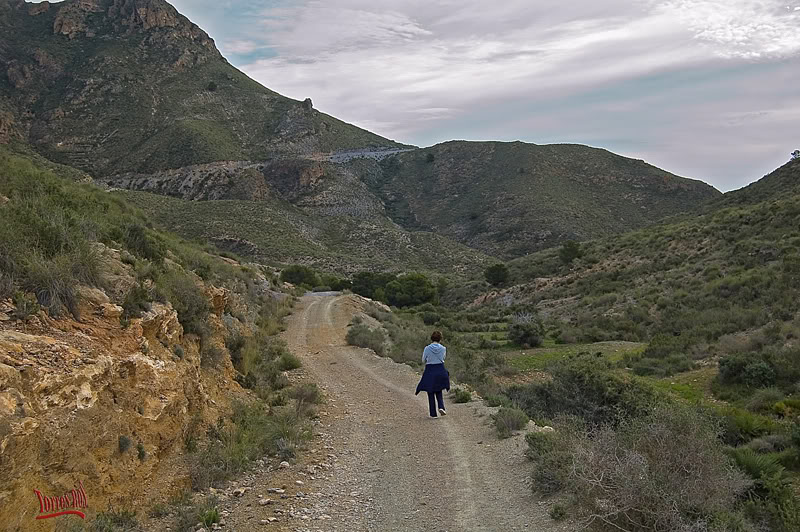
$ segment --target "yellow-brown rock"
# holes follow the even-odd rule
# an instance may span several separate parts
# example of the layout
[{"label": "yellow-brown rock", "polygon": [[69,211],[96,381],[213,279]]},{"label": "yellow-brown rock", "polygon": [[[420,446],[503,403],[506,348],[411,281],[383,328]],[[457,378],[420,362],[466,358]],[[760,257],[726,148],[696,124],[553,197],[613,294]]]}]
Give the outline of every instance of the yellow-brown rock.
[{"label": "yellow-brown rock", "polygon": [[[185,431],[195,417],[203,424],[211,424],[228,409],[230,401],[245,394],[233,379],[234,373],[228,359],[223,367],[213,369],[201,368],[198,341],[192,336],[185,336],[172,306],[154,302],[150,310],[123,328],[118,319],[122,310],[102,291],[81,286],[81,322],[70,317],[33,319],[24,324],[16,319],[0,320],[0,523],[5,530],[52,530],[52,522],[34,520],[39,508],[33,489],[53,495],[67,493],[79,482],[83,482],[90,505],[89,514],[111,507],[141,508],[186,488],[188,480],[183,450]],[[205,287],[212,308],[221,314],[227,302],[228,292],[222,288]],[[210,345],[224,346],[222,319],[213,314],[209,316]],[[132,451],[120,452],[119,439],[122,435],[132,441]],[[135,450],[140,443],[148,457],[140,461]],[[0,311],[11,312],[9,300],[0,302]],[[173,355],[176,344],[185,351],[182,358]]]}]

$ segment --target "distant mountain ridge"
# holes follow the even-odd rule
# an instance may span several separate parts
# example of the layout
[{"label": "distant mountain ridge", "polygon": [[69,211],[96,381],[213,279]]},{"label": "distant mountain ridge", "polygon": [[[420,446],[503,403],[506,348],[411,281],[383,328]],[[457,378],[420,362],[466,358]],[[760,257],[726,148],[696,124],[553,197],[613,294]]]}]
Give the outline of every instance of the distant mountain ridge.
[{"label": "distant mountain ridge", "polygon": [[[77,169],[110,186],[194,201],[245,201],[228,209],[181,207],[193,219],[192,228],[214,242],[238,242],[229,229],[236,213],[248,216],[244,228],[269,228],[271,217],[280,217],[279,227],[298,209],[304,220],[295,224],[305,244],[289,245],[279,255],[285,260],[320,264],[343,272],[370,265],[361,256],[348,261],[349,252],[381,257],[374,267],[430,265],[422,256],[443,246],[466,260],[458,270],[467,270],[494,257],[513,258],[572,239],[592,239],[639,228],[661,218],[692,209],[719,194],[713,187],[674,175],[644,163],[585,146],[487,142],[449,142],[421,150],[391,141],[314,110],[312,100],[294,101],[265,88],[226,62],[207,34],[163,0],[67,0],[63,2],[32,4],[19,0],[0,0],[0,143],[16,142],[29,146],[48,159]],[[251,235],[243,247],[254,257],[267,257],[274,249],[275,239]],[[409,261],[391,256],[409,248]],[[166,213],[158,217],[166,223],[180,223]],[[349,233],[359,246],[346,246]],[[437,239],[423,238],[420,233],[434,233]]]},{"label": "distant mountain ridge", "polygon": [[136,171],[151,172],[210,162],[249,159],[262,160],[279,155],[302,155],[366,147],[397,147],[401,145],[316,111],[310,100],[301,103],[268,90],[236,69],[223,58],[208,35],[164,0],[69,0],[59,3],[30,4],[20,0],[0,0],[0,89],[0,140],[15,138],[29,143],[50,159],[80,168],[96,176]]},{"label": "distant mountain ridge", "polygon": [[606,236],[642,227],[657,220],[689,209],[721,195],[719,191],[700,181],[679,177],[641,161],[623,157],[601,149],[569,144],[541,145],[518,142],[478,142],[452,141],[416,151],[400,154],[383,162],[380,177],[371,182],[372,188],[385,201],[390,218],[409,229],[434,231],[495,256],[514,257],[558,244],[568,239],[583,240]]},{"label": "distant mountain ridge", "polygon": [[706,209],[716,209],[744,205],[751,205],[765,201],[782,199],[792,195],[800,194],[800,158],[790,161],[756,181],[745,187],[727,193],[718,199],[705,206]]}]

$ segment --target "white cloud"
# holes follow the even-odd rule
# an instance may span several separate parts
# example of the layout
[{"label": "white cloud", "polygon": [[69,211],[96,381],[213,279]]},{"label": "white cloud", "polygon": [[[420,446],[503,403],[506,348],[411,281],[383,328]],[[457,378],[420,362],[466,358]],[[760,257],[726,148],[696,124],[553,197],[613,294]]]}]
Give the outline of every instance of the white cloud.
[{"label": "white cloud", "polygon": [[800,82],[800,7],[776,0],[622,0],[547,2],[525,0],[227,0],[174,0],[176,7],[209,32],[232,62],[271,89],[298,99],[311,97],[318,109],[391,138],[421,145],[456,138],[588,143],[644,159],[677,173],[705,179],[724,189],[740,186],[786,160],[797,142],[797,87]]},{"label": "white cloud", "polygon": [[697,39],[710,45],[714,51],[724,57],[758,58],[771,57],[784,57],[796,54],[800,51],[800,14],[797,7],[790,11],[781,1],[769,0],[671,0],[664,2],[659,2],[656,9],[691,30]]},{"label": "white cloud", "polygon": [[250,40],[233,40],[231,41],[225,41],[220,43],[219,47],[224,54],[239,54],[244,55],[252,53],[262,47],[257,42]]}]

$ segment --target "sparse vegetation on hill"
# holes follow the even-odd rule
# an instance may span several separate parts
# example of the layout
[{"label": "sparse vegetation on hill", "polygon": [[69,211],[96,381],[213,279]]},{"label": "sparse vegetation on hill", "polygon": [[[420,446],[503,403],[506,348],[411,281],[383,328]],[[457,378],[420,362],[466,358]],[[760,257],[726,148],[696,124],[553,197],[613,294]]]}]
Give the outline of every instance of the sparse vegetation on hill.
[{"label": "sparse vegetation on hill", "polygon": [[[482,279],[450,289],[443,301],[458,306],[474,301],[483,303],[459,314],[466,316],[504,316],[504,341],[496,346],[523,373],[547,371],[547,379],[535,378],[531,384],[506,386],[492,396],[493,404],[516,404],[537,421],[555,425],[555,435],[530,436],[536,490],[572,493],[573,508],[561,509],[598,529],[669,530],[698,528],[705,530],[794,530],[798,525],[797,477],[800,472],[800,441],[793,437],[800,429],[797,393],[800,327],[800,304],[794,295],[800,287],[800,200],[795,179],[799,166],[795,160],[759,182],[709,205],[702,213],[615,237],[581,243],[579,253],[566,253],[568,244],[510,262],[509,285],[496,296],[478,298],[495,290]],[[509,350],[514,305],[530,305],[543,319],[544,348],[527,350],[521,355]],[[702,477],[703,481],[722,475],[693,497],[685,480],[673,474],[674,465],[684,458],[718,464]],[[488,392],[494,388],[478,375],[471,380]],[[659,505],[673,495],[690,502]],[[603,491],[604,507],[597,506],[595,487]],[[648,468],[649,475],[638,474],[634,462]],[[607,349],[623,340],[631,349]],[[649,445],[660,441],[673,448]],[[685,435],[691,443],[674,436]]]},{"label": "sparse vegetation on hill", "polygon": [[408,229],[433,231],[497,257],[515,257],[557,245],[567,240],[583,240],[616,234],[650,224],[664,217],[688,210],[720,194],[702,182],[681,178],[637,160],[625,158],[603,150],[577,145],[539,145],[520,143],[454,141],[394,156],[381,162],[381,173],[367,179],[373,190],[382,197],[393,220]]},{"label": "sparse vegetation on hill", "polygon": [[484,254],[431,233],[405,231],[386,220],[363,219],[347,216],[337,217],[317,216],[302,211],[282,201],[190,201],[140,192],[119,192],[121,196],[141,209],[153,220],[183,237],[210,241],[220,248],[270,265],[305,264],[319,271],[348,276],[360,271],[425,271],[465,277],[474,268],[482,268],[493,260]]},{"label": "sparse vegetation on hill", "polygon": [[69,0],[34,9],[28,3],[13,0],[0,7],[0,58],[8,68],[9,76],[3,76],[0,107],[10,109],[18,138],[28,141],[49,158],[101,176],[130,171],[154,171],[207,162],[249,159],[262,160],[277,154],[295,154],[398,144],[340,121],[261,86],[228,63],[215,48],[213,40],[163,0],[151,0],[134,8],[124,0],[102,0],[90,3]]},{"label": "sparse vegetation on hill", "polygon": [[[9,467],[0,474],[13,502],[19,489],[29,494],[29,473],[20,473],[20,452],[47,440],[49,461],[59,467],[70,460],[69,451],[95,416],[115,417],[112,424],[120,432],[90,436],[98,454],[84,457],[77,467],[94,484],[96,501],[124,503],[113,498],[120,486],[125,486],[125,511],[141,502],[141,469],[152,475],[162,461],[185,451],[190,468],[185,471],[171,463],[169,474],[159,470],[160,484],[146,493],[148,497],[158,497],[184,474],[198,490],[235,475],[266,453],[289,458],[310,435],[306,421],[313,411],[311,392],[292,390],[284,372],[299,368],[299,361],[276,336],[292,304],[288,296],[280,293],[262,268],[219,256],[213,248],[194,244],[157,228],[141,211],[118,196],[59,175],[57,165],[41,166],[38,159],[0,147],[0,299],[1,311],[0,338],[20,356],[4,377],[3,386],[16,385],[20,400],[29,404],[48,403],[48,408],[17,411],[11,418],[36,416],[43,428],[32,436],[12,428],[4,438]],[[73,427],[58,427],[58,435],[49,431],[50,420],[65,415],[57,397],[70,395],[59,387],[70,387],[79,371],[98,372],[92,382],[95,399],[76,413],[74,398],[65,407],[76,420]],[[159,397],[156,415],[136,380],[137,371],[147,383],[147,393]],[[111,490],[95,472],[99,464],[114,473],[115,489]],[[18,368],[34,367],[35,374],[24,384],[15,376]],[[58,384],[40,385],[49,375],[49,364],[59,368]],[[101,513],[91,526],[111,526],[117,517]],[[113,448],[114,463],[104,461],[103,446]],[[209,401],[208,393],[219,394],[222,389],[227,400]],[[49,345],[46,361],[41,358],[41,345]],[[134,469],[125,464],[130,455],[138,462]],[[169,424],[158,415],[166,408]],[[37,486],[50,481],[36,477]],[[57,394],[44,400],[37,394]],[[5,523],[17,517],[3,514]],[[83,353],[76,361],[71,353]]]},{"label": "sparse vegetation on hill", "polygon": [[800,196],[791,195],[770,201],[724,208],[701,216],[622,235],[616,238],[583,243],[583,256],[566,265],[559,259],[557,250],[549,250],[510,263],[512,286],[503,296],[537,305],[546,316],[553,335],[583,342],[610,340],[647,341],[651,345],[639,358],[627,360],[640,374],[667,375],[692,368],[695,361],[713,356],[750,352],[774,368],[795,349],[793,338],[800,302],[792,295],[800,285],[800,234],[797,230]]}]

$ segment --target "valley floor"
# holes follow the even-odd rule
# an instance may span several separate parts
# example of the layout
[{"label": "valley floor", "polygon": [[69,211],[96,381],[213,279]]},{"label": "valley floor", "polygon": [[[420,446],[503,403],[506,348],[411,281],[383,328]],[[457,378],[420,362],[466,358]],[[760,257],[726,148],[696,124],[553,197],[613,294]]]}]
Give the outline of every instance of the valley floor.
[{"label": "valley floor", "polygon": [[314,379],[325,390],[330,404],[323,407],[328,411],[321,430],[338,456],[333,475],[313,489],[330,495],[317,501],[332,519],[323,525],[308,528],[327,530],[553,530],[559,528],[547,515],[547,507],[534,498],[527,483],[529,467],[523,454],[525,444],[521,436],[499,441],[488,417],[489,409],[477,403],[447,404],[448,416],[438,419],[427,418],[427,397],[413,393],[420,376],[411,368],[374,355],[371,351],[347,346],[345,340],[347,325],[358,308],[353,296],[307,296],[290,319],[287,333],[290,349],[301,358]]},{"label": "valley floor", "polygon": [[[285,336],[292,351],[304,361],[303,371],[325,391],[326,403],[320,406],[320,421],[312,448],[292,467],[270,473],[257,473],[242,481],[252,489],[241,498],[230,502],[225,530],[256,530],[265,519],[280,517],[264,529],[301,531],[312,530],[380,531],[391,530],[432,531],[568,530],[567,525],[555,523],[547,516],[547,505],[533,496],[529,484],[529,465],[523,453],[526,446],[522,435],[499,441],[488,417],[492,410],[479,403],[454,404],[446,399],[448,416],[433,420],[427,416],[427,397],[413,395],[419,376],[412,368],[376,356],[372,351],[346,346],[345,335],[352,316],[361,309],[355,296],[306,295],[290,318]],[[287,488],[282,500],[268,492],[274,486]],[[268,505],[258,504],[262,496],[277,499]]]}]

